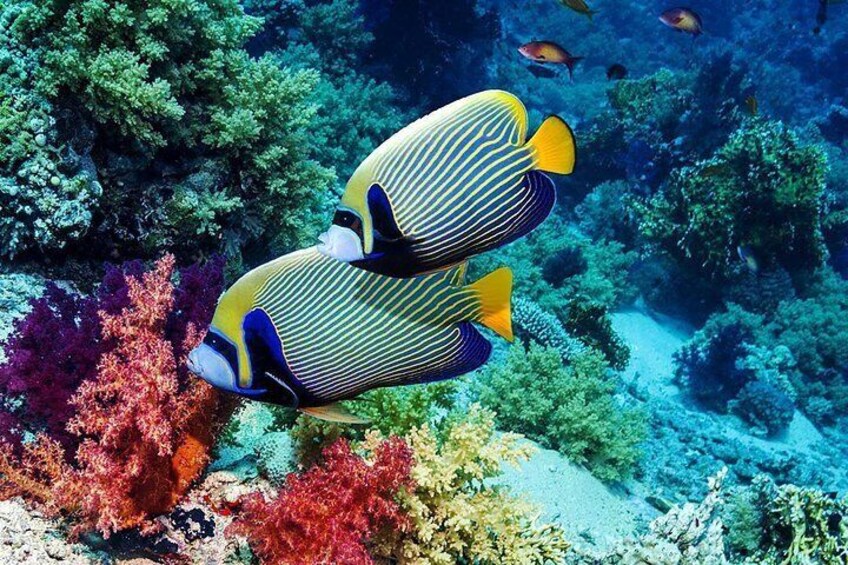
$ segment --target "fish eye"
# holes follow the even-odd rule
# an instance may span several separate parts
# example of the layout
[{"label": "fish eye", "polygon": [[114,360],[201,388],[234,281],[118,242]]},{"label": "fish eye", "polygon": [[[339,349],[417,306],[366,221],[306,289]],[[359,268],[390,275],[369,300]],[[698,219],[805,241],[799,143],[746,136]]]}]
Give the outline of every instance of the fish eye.
[{"label": "fish eye", "polygon": [[333,224],[350,229],[356,233],[361,238],[363,234],[361,219],[355,214],[346,210],[337,210],[333,219]]},{"label": "fish eye", "polygon": [[235,345],[215,331],[209,330],[203,340],[203,342],[224,357],[234,371],[237,371],[238,365],[238,357]]}]

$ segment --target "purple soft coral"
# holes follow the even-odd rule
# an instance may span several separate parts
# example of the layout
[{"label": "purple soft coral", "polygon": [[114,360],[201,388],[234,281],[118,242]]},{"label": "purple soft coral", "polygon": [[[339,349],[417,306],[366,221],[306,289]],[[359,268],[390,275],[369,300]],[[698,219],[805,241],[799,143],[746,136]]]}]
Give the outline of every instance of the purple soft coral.
[{"label": "purple soft coral", "polygon": [[51,283],[41,298],[33,300],[31,313],[17,321],[13,333],[5,344],[7,361],[0,366],[0,393],[23,399],[26,408],[17,415],[21,423],[29,427],[43,427],[70,452],[76,447],[77,439],[64,429],[74,410],[68,402],[81,382],[93,376],[101,353],[97,304],[93,299],[76,297]]}]

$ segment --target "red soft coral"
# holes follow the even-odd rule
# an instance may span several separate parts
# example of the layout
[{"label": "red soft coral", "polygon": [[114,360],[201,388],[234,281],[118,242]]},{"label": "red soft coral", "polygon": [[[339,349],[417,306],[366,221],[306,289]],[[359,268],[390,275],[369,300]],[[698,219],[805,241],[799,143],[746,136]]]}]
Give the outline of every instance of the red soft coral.
[{"label": "red soft coral", "polygon": [[[149,526],[148,517],[169,510],[204,467],[212,441],[211,420],[217,397],[210,387],[198,378],[181,384],[176,367],[185,360],[175,358],[175,348],[165,337],[165,328],[174,302],[174,288],[170,281],[174,265],[174,257],[168,256],[158,262],[153,270],[138,278],[126,277],[130,305],[117,313],[100,312],[103,338],[115,344],[100,358],[96,378],[82,384],[71,401],[77,411],[68,429],[84,438],[77,451],[78,479],[88,485],[80,501],[85,526],[95,526],[105,534],[132,526]],[[198,342],[198,331],[189,328],[186,344],[179,348],[185,352]]]},{"label": "red soft coral", "polygon": [[400,489],[411,486],[412,451],[402,439],[394,438],[382,443],[376,450],[371,464],[353,452],[346,440],[339,440],[324,450],[324,463],[311,469],[302,475],[291,474],[275,500],[267,501],[259,492],[244,498],[241,514],[227,532],[247,537],[253,549],[263,563],[292,565],[325,563],[366,564],[373,563],[367,548],[368,540],[382,528],[406,528],[408,520],[394,500]]}]

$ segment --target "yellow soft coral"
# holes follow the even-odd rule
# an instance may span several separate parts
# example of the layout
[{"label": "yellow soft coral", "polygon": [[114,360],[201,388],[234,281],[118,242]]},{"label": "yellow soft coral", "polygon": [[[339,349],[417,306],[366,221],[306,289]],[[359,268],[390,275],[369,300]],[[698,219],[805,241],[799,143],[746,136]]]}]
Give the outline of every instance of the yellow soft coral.
[{"label": "yellow soft coral", "polygon": [[[502,463],[515,464],[530,457],[534,449],[517,434],[495,434],[493,413],[473,405],[465,418],[451,427],[441,445],[433,431],[426,425],[412,430],[406,438],[414,453],[415,463],[411,473],[417,488],[402,495],[401,505],[411,517],[413,526],[406,531],[389,532],[379,539],[372,553],[377,557],[395,560],[402,564],[445,565],[465,561],[477,563],[526,564],[561,561],[569,546],[558,527],[551,525],[536,525],[535,507],[490,484],[487,480],[499,475]],[[371,432],[364,441],[363,448],[375,446],[382,438],[378,432]]]}]

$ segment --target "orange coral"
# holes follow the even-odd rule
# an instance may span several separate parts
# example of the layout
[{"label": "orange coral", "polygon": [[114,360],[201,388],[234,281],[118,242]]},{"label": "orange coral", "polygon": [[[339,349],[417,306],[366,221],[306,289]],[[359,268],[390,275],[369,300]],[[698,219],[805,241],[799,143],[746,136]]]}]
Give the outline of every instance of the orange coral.
[{"label": "orange coral", "polygon": [[[114,342],[114,346],[102,356],[95,379],[82,384],[71,401],[77,411],[68,429],[84,438],[77,452],[77,479],[88,486],[79,500],[83,518],[82,527],[96,527],[108,536],[112,532],[134,526],[150,529],[149,517],[169,510],[205,467],[213,440],[212,419],[217,401],[216,392],[198,378],[180,382],[176,367],[185,360],[175,358],[175,348],[165,337],[165,329],[174,298],[174,288],[171,281],[175,258],[166,256],[140,278],[126,277],[130,305],[117,314],[100,313],[103,338]],[[198,332],[191,328],[180,350],[189,351],[198,340]],[[63,493],[57,493],[58,498],[66,503]]]}]

